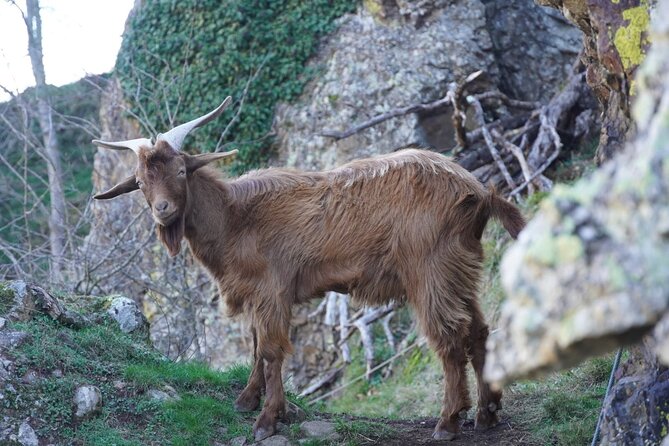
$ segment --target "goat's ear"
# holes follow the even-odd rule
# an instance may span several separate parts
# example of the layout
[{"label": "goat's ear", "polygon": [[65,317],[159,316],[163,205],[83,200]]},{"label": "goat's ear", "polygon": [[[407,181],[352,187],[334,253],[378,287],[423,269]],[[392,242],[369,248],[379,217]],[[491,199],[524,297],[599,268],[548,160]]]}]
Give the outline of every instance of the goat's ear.
[{"label": "goat's ear", "polygon": [[189,155],[185,158],[186,166],[188,172],[193,172],[202,167],[212,162],[222,159],[233,157],[237,154],[238,150],[236,149],[228,152],[214,153],[208,153],[196,155]]},{"label": "goat's ear", "polygon": [[139,187],[137,183],[135,175],[132,175],[116,185],[107,191],[96,195],[93,198],[101,200],[110,199],[122,194],[128,193],[138,189]]}]

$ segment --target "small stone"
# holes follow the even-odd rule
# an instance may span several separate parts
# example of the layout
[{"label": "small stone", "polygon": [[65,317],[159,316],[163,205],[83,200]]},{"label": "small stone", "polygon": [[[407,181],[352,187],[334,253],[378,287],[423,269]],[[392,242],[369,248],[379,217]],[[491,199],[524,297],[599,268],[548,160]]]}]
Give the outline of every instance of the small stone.
[{"label": "small stone", "polygon": [[161,402],[180,400],[180,397],[174,388],[168,385],[164,385],[163,390],[155,389],[151,389],[146,393],[150,398],[156,401]]},{"label": "small stone", "polygon": [[28,289],[26,282],[20,280],[9,282],[8,287],[13,293],[12,306],[3,316],[12,321],[25,321],[30,320],[35,311],[34,301],[32,296]]},{"label": "small stone", "polygon": [[24,421],[20,426],[17,441],[23,446],[39,446],[39,441],[35,432],[28,422]]},{"label": "small stone", "polygon": [[0,334],[0,349],[12,349],[17,347],[28,341],[31,337],[28,333],[17,331],[2,331]]},{"label": "small stone", "polygon": [[64,375],[62,370],[60,369],[54,369],[52,372],[52,376],[55,378],[62,378]]},{"label": "small stone", "polygon": [[244,446],[247,444],[247,440],[245,436],[240,436],[232,439],[229,443],[230,446]]},{"label": "small stone", "polygon": [[4,328],[6,324],[6,319],[2,317],[0,317],[0,330]]},{"label": "small stone", "polygon": [[290,446],[291,444],[288,438],[282,435],[274,435],[263,440],[256,444],[263,446]]},{"label": "small stone", "polygon": [[9,360],[2,357],[0,357],[0,380],[4,380],[9,378],[11,374],[11,372],[12,362]]},{"label": "small stone", "polygon": [[113,385],[116,390],[123,390],[127,385],[128,384],[123,381],[119,380],[115,380],[114,382],[113,380]]},{"label": "small stone", "polygon": [[305,411],[301,408],[295,404],[291,402],[287,402],[286,407],[286,416],[287,420],[291,423],[299,423],[305,421],[307,416]]},{"label": "small stone", "polygon": [[39,374],[34,370],[28,370],[23,376],[21,379],[24,384],[34,385],[35,384],[39,381]]},{"label": "small stone", "polygon": [[310,438],[316,438],[334,440],[340,439],[340,435],[336,432],[334,423],[326,421],[306,421],[301,424],[300,427],[304,435]]},{"label": "small stone", "polygon": [[126,297],[121,296],[113,299],[110,307],[107,313],[118,323],[120,328],[123,332],[128,333],[148,327],[148,323],[145,317],[137,305],[133,300]]},{"label": "small stone", "polygon": [[96,386],[88,385],[77,387],[73,400],[75,407],[75,416],[79,418],[85,418],[94,414],[100,410],[102,403],[102,398],[100,390]]}]

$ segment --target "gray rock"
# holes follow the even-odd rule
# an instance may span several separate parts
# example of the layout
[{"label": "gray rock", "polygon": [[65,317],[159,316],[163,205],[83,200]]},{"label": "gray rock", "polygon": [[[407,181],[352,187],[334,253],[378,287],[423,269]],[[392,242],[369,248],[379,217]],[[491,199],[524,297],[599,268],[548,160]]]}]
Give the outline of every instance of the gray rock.
[{"label": "gray rock", "polygon": [[0,381],[8,379],[11,376],[12,368],[13,363],[10,360],[0,356]]},{"label": "gray rock", "polygon": [[73,402],[75,406],[75,417],[80,418],[86,418],[92,416],[100,410],[102,405],[102,398],[100,390],[96,386],[88,385],[77,387],[73,398]]},{"label": "gray rock", "polygon": [[35,432],[28,422],[29,421],[25,421],[19,426],[18,438],[18,442],[23,446],[39,446],[39,441]]},{"label": "gray rock", "polygon": [[7,282],[7,287],[13,294],[10,305],[9,310],[5,312],[2,316],[11,321],[25,321],[30,319],[35,310],[34,302],[29,290],[27,283],[21,280]]},{"label": "gray rock", "polygon": [[263,440],[255,444],[265,446],[290,446],[291,444],[288,438],[282,435],[274,435]]},{"label": "gray rock", "polygon": [[1,317],[0,318],[0,330],[4,329],[7,320],[5,318]]},{"label": "gray rock", "polygon": [[113,299],[110,307],[107,312],[119,325],[120,329],[125,333],[129,333],[137,330],[141,330],[148,327],[148,323],[145,317],[135,302],[127,297],[120,296]]},{"label": "gray rock", "polygon": [[[0,442],[5,442],[9,440],[10,435],[13,435],[14,429],[11,418],[7,416],[3,416],[0,422]],[[1,445],[5,443],[0,443]]]},{"label": "gray rock", "polygon": [[16,331],[0,331],[0,349],[5,349],[7,350],[15,348],[21,345],[27,341],[31,338],[30,334],[24,332]]},{"label": "gray rock", "polygon": [[[602,444],[619,445],[654,445],[659,444],[669,428],[669,421],[666,416],[669,411],[669,370],[656,370],[651,361],[644,361],[644,366],[638,367],[632,374],[627,370],[621,370],[625,375],[616,382],[603,404],[603,415],[601,429]],[[623,368],[630,364],[623,364]]]},{"label": "gray rock", "polygon": [[306,418],[306,412],[301,408],[295,404],[291,402],[287,402],[286,407],[286,417],[288,422],[292,423],[296,423],[303,422]]},{"label": "gray rock", "polygon": [[315,438],[331,440],[337,440],[341,438],[339,434],[336,432],[334,423],[327,421],[315,420],[317,421],[308,421],[304,422],[299,426],[304,435],[310,438]]},{"label": "gray rock", "polygon": [[21,379],[24,384],[34,385],[35,384],[39,381],[40,377],[38,372],[32,369],[27,371],[26,372]]},{"label": "gray rock", "polygon": [[161,402],[180,400],[181,398],[173,387],[165,385],[162,390],[156,389],[151,389],[146,393],[150,398],[156,401]]},{"label": "gray rock", "polygon": [[245,436],[241,436],[230,439],[229,446],[244,446],[247,444],[247,440]]}]

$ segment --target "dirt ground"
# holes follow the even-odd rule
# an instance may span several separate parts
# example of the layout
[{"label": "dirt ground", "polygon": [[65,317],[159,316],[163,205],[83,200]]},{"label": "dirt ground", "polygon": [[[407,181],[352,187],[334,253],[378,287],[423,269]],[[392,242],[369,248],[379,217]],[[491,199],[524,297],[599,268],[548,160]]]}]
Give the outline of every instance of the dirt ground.
[{"label": "dirt ground", "polygon": [[351,417],[351,419],[358,419],[377,422],[384,422],[395,429],[396,433],[393,437],[377,441],[370,440],[366,445],[402,446],[409,445],[441,445],[458,446],[462,445],[475,446],[499,446],[536,445],[529,433],[514,425],[513,420],[503,418],[500,423],[495,427],[485,431],[475,431],[473,420],[466,420],[462,426],[461,432],[455,440],[449,441],[432,439],[432,433],[438,420],[437,418],[428,418],[412,420],[384,420],[368,418]]}]

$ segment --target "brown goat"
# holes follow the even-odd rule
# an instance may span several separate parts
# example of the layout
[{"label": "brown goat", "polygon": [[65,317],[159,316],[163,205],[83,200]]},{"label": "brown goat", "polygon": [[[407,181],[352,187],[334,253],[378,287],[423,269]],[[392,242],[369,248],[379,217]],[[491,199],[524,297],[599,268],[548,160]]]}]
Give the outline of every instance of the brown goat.
[{"label": "brown goat", "polygon": [[488,329],[476,298],[483,256],[480,240],[489,217],[497,217],[514,238],[524,226],[524,219],[516,207],[488,191],[469,172],[440,154],[419,150],[404,150],[378,157],[355,161],[330,171],[309,173],[282,169],[257,170],[232,181],[221,181],[216,172],[204,165],[233,153],[192,155],[180,152],[181,143],[187,132],[220,114],[228,99],[218,110],[158,136],[155,144],[147,139],[110,143],[93,141],[104,148],[130,148],[138,154],[138,166],[134,176],[95,198],[106,199],[140,188],[157,220],[159,237],[172,255],[178,254],[182,237],[187,239],[193,254],[212,274],[232,316],[244,313],[250,317],[254,344],[254,365],[248,384],[236,401],[236,408],[247,412],[259,407],[262,391],[266,392],[265,404],[253,427],[257,441],[274,434],[277,421],[285,415],[286,404],[281,376],[283,358],[291,351],[289,332],[292,305],[322,295],[329,290],[348,292],[361,305],[381,305],[397,299],[407,302],[415,312],[423,330],[441,360],[446,378],[443,408],[433,436],[438,439],[453,439],[459,430],[459,413],[471,407],[464,366],[471,360],[478,382],[477,428],[496,425],[501,393],[492,391],[482,378]]}]

